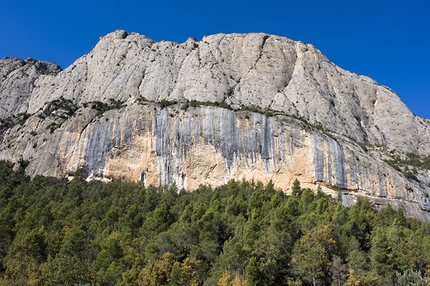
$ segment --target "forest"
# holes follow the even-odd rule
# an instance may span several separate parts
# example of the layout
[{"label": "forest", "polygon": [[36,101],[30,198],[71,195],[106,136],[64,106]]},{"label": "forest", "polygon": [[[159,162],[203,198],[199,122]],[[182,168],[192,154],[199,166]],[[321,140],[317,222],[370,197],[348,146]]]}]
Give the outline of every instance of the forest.
[{"label": "forest", "polygon": [[115,182],[85,181],[77,172],[72,180],[38,176],[31,179],[26,176],[22,164],[15,168],[13,163],[0,160],[0,285],[248,285],[429,285],[428,274],[430,270],[430,224],[405,217],[401,211],[388,206],[377,213],[367,199],[358,199],[356,204],[348,208],[319,189],[313,190],[301,187],[299,181],[293,181],[291,196],[269,184],[254,181],[232,180],[219,187],[202,186],[192,191],[179,190],[176,186],[144,187],[140,182]]}]

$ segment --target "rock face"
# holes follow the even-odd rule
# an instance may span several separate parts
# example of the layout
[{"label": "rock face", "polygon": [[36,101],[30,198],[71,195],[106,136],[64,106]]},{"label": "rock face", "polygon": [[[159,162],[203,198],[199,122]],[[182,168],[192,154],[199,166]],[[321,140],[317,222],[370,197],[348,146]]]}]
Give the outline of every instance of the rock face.
[{"label": "rock face", "polygon": [[145,185],[175,184],[190,190],[201,184],[219,185],[232,178],[273,181],[276,187],[288,190],[297,177],[306,188],[320,184],[327,193],[342,190],[346,197],[368,196],[377,204],[389,203],[403,208],[409,216],[427,219],[430,176],[427,168],[414,167],[412,176],[410,166],[386,164],[395,160],[405,162],[412,153],[423,162],[430,154],[430,124],[428,120],[415,116],[389,88],[381,86],[369,78],[353,74],[334,65],[313,46],[281,37],[263,34],[221,34],[205,37],[200,42],[190,38],[185,43],[155,42],[139,34],[117,31],[102,38],[93,50],[62,71],[56,65],[29,59],[24,61],[11,58],[0,60],[0,139],[1,159],[16,161],[22,159],[30,161],[26,171],[29,175],[67,176],[82,168],[89,178],[142,180]]}]

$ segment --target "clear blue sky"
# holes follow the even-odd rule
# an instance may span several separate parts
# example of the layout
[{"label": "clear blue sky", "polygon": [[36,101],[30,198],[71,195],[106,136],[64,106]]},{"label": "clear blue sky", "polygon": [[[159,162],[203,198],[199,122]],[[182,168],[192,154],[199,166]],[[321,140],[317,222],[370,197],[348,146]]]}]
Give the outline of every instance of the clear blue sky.
[{"label": "clear blue sky", "polygon": [[323,0],[294,1],[284,0],[264,1],[220,0],[216,1],[194,0],[173,1],[169,0],[148,1],[76,0],[72,1],[62,0],[3,0],[0,6],[0,58],[11,56],[22,58],[32,57],[38,59],[58,63],[63,69],[79,57],[91,50],[101,36],[118,29],[141,33],[155,40],[168,40],[182,43],[189,37],[200,39],[205,35],[235,32],[262,32],[279,35],[313,44],[333,62],[344,69],[373,78],[380,84],[388,86],[394,90],[414,113],[423,117],[430,118],[430,0],[363,0],[357,1]]}]

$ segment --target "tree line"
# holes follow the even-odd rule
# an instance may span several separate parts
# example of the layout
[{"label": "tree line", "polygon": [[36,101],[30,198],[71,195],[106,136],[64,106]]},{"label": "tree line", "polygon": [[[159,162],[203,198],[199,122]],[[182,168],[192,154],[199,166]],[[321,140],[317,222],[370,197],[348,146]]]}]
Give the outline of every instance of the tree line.
[{"label": "tree line", "polygon": [[204,185],[191,192],[179,190],[174,186],[146,187],[137,182],[115,182],[85,181],[77,174],[73,180],[37,176],[30,180],[24,173],[23,166],[14,169],[14,164],[0,160],[0,285],[403,285],[430,285],[427,276],[430,264],[430,224],[404,217],[402,210],[396,210],[389,206],[377,213],[367,199],[359,199],[350,209],[321,191],[302,188],[297,180],[293,183],[291,196],[275,188],[271,182],[265,185],[259,182],[231,180],[224,185],[214,188]]}]

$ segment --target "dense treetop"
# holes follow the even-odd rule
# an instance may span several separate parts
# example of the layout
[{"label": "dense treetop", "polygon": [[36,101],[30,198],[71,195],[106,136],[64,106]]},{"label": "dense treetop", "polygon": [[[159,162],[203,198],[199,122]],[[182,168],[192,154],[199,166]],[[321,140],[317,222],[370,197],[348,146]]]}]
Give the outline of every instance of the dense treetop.
[{"label": "dense treetop", "polygon": [[38,176],[31,180],[24,175],[22,166],[13,172],[13,163],[0,161],[0,285],[407,285],[411,282],[428,286],[427,273],[430,262],[430,225],[407,218],[389,206],[380,212],[374,211],[368,200],[360,199],[349,209],[320,191],[301,188],[299,182],[294,182],[292,196],[273,188],[273,184],[233,180],[217,188],[202,186],[191,192],[179,190],[174,186],[155,188],[132,182],[86,182],[77,176],[72,180]]}]

